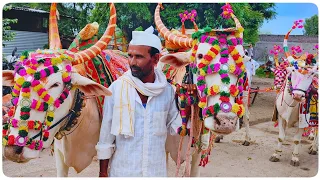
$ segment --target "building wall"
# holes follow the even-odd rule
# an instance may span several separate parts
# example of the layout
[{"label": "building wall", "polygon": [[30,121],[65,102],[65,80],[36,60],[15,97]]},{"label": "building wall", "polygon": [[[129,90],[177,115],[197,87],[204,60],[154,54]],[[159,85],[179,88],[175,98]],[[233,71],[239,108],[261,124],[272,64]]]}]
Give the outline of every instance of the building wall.
[{"label": "building wall", "polygon": [[43,49],[44,45],[48,44],[48,33],[37,32],[19,31],[12,30],[12,32],[15,32],[16,34],[13,40],[12,41],[8,41],[3,44],[7,45],[2,49],[2,53],[4,56],[5,57],[11,54],[14,48],[17,47],[17,53],[15,54],[21,55],[22,52],[26,50],[37,50],[38,48]]},{"label": "building wall", "polygon": [[[274,45],[278,45],[282,47],[283,47],[283,45],[284,35],[259,35],[259,39],[260,39],[256,44],[253,51],[254,59],[260,62],[265,62],[268,58],[268,56],[273,56],[269,53],[271,49],[272,50]],[[316,36],[293,35],[292,35],[290,35],[288,41],[288,47],[290,48],[293,46],[297,46],[299,45],[303,51],[304,52],[315,53],[316,51],[317,50],[313,47],[318,43],[318,37]],[[284,54],[280,54],[281,57]]]}]

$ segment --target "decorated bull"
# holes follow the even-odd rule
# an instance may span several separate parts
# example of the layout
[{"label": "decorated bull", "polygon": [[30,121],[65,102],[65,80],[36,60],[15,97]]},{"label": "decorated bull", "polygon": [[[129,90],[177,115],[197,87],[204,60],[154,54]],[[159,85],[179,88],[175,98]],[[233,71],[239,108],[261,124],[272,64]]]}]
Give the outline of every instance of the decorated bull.
[{"label": "decorated bull", "polygon": [[[25,55],[17,65],[15,71],[3,71],[3,84],[9,86],[14,86],[12,94],[13,97],[12,102],[17,107],[11,118],[10,123],[4,126],[3,136],[4,152],[5,157],[16,162],[25,162],[39,156],[39,152],[44,148],[50,147],[56,134],[65,135],[54,140],[54,144],[58,176],[68,176],[68,167],[73,167],[78,172],[80,172],[89,165],[96,153],[95,146],[98,140],[99,136],[101,120],[96,100],[88,97],[93,96],[108,96],[112,94],[107,88],[91,80],[78,74],[72,66],[80,64],[95,57],[105,49],[115,30],[116,22],[116,11],[115,7],[111,2],[110,9],[110,17],[108,26],[104,34],[94,45],[87,49],[75,53],[67,50],[59,49],[60,45],[56,40],[58,36],[57,32],[49,31],[50,37],[55,37],[49,41],[53,43],[48,50],[38,50],[26,53]],[[49,21],[53,21],[53,24],[57,24],[55,16],[50,16]],[[52,6],[49,12],[53,13],[56,11],[56,7]]]},{"label": "decorated bull", "polygon": [[[202,108],[201,117],[203,120],[203,128],[204,132],[199,139],[199,142],[195,142],[199,150],[203,152],[203,156],[195,151],[193,151],[191,171],[191,176],[200,176],[200,170],[198,165],[199,161],[202,157],[206,157],[204,165],[207,163],[207,156],[210,151],[209,147],[213,143],[210,137],[213,132],[225,134],[229,134],[239,128],[239,120],[246,112],[245,106],[240,95],[243,91],[244,75],[245,70],[244,61],[250,59],[245,56],[244,50],[242,45],[243,41],[243,28],[233,12],[230,4],[226,4],[223,8],[223,16],[227,18],[232,17],[236,24],[236,28],[219,29],[212,29],[208,27],[199,30],[192,34],[192,38],[177,36],[168,30],[163,23],[160,17],[160,5],[157,6],[155,13],[155,23],[159,31],[160,35],[173,44],[181,48],[192,48],[187,52],[181,52],[163,55],[160,59],[161,63],[169,64],[179,69],[185,69],[185,65],[189,67],[189,74],[193,82],[197,83],[197,88],[200,98],[198,106]],[[167,145],[167,150],[169,150],[171,156],[176,162],[180,160],[177,152],[179,143],[179,138],[168,136]],[[249,128],[248,117],[245,117],[247,135],[245,140],[249,145],[250,137],[248,132]],[[181,84],[183,80],[183,76],[179,75],[173,79],[177,84]],[[193,137],[192,128],[190,130],[190,136]],[[186,122],[183,123],[187,126]]]},{"label": "decorated bull", "polygon": [[[295,56],[290,54],[288,46],[288,38],[291,31],[297,27],[302,22],[296,21],[294,25],[286,35],[284,40],[283,47],[285,55],[290,65],[291,66],[286,68],[287,73],[286,78],[280,91],[277,96],[275,109],[273,119],[278,121],[279,131],[278,146],[275,151],[272,155],[269,160],[273,162],[279,162],[282,151],[282,144],[285,137],[285,133],[284,129],[287,127],[291,127],[294,123],[298,122],[298,129],[296,134],[294,137],[294,150],[292,154],[291,163],[289,163],[293,166],[299,166],[299,147],[304,128],[311,126],[318,126],[318,120],[311,117],[309,112],[309,108],[311,104],[311,100],[317,103],[317,96],[315,99],[314,92],[315,92],[312,88],[313,80],[317,79],[318,63],[314,64],[304,60],[300,57]],[[310,154],[316,154],[312,151],[317,151],[317,143],[314,143],[310,150]]]}]

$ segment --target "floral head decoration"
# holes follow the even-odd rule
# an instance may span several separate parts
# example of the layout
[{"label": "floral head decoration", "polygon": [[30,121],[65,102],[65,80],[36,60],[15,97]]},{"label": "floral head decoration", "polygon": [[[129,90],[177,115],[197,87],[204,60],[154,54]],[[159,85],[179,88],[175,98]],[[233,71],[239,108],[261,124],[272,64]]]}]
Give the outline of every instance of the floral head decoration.
[{"label": "floral head decoration", "polygon": [[[54,118],[54,110],[60,106],[68,96],[70,94],[71,84],[71,78],[70,74],[72,67],[70,64],[65,65],[62,61],[66,60],[70,62],[74,59],[72,53],[65,50],[38,50],[35,52],[27,53],[23,53],[20,59],[21,61],[15,67],[15,83],[12,93],[13,98],[12,102],[14,106],[20,105],[20,115],[19,119],[13,118],[13,112],[10,122],[4,126],[3,137],[3,145],[11,145],[26,146],[31,149],[42,150],[43,142],[47,140],[49,136],[49,130]],[[57,72],[61,72],[63,81],[65,86],[63,91],[57,99],[53,99],[53,98],[44,87],[44,86],[40,81]],[[29,119],[31,109],[43,112],[46,112],[46,118],[45,123],[35,119]],[[35,140],[28,137],[29,130],[42,131],[40,140]],[[17,137],[10,135],[9,128],[19,128]],[[31,88],[38,95],[41,100],[31,99]],[[44,68],[40,70],[37,69],[43,64]]]}]

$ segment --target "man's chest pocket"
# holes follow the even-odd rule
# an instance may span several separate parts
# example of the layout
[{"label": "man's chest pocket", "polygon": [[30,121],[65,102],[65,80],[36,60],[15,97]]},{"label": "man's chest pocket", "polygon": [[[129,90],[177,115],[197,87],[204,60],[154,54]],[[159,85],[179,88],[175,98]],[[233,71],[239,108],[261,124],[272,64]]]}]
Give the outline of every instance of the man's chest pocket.
[{"label": "man's chest pocket", "polygon": [[167,132],[166,123],[168,112],[169,111],[162,111],[158,112],[153,112],[153,116],[152,119],[153,123],[153,127],[154,133],[152,134],[159,136],[166,135]]}]

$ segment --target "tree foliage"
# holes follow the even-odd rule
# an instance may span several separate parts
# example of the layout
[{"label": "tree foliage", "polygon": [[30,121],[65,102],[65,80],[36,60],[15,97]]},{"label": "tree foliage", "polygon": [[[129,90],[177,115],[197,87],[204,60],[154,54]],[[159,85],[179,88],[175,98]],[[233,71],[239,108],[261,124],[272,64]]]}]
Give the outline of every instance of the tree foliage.
[{"label": "tree foliage", "polygon": [[[59,21],[59,30],[62,35],[70,35],[75,34],[88,23],[96,21],[100,24],[99,35],[102,35],[109,21],[109,5],[106,3],[58,3],[58,9],[61,15],[70,16],[75,18],[66,18]],[[220,15],[222,12],[221,8],[225,3],[164,3],[163,5],[165,9],[161,11],[161,17],[164,23],[169,29],[174,28],[179,29],[181,25],[179,14],[188,9],[189,13],[192,9],[196,10],[198,15],[196,19],[196,22],[199,28],[203,28],[209,26],[213,28],[228,27],[234,27],[235,25],[232,19],[224,20]],[[234,13],[238,18],[245,30],[244,33],[244,38],[245,42],[253,44],[258,41],[258,30],[260,26],[262,26],[264,20],[269,20],[275,17],[275,3],[232,3]],[[129,40],[131,39],[131,32],[135,29],[141,26],[144,30],[151,25],[155,26],[154,23],[154,12],[157,5],[156,3],[116,3],[117,17],[117,26],[122,30],[125,37]],[[41,3],[28,3],[29,7],[38,9],[49,10],[49,4]],[[187,20],[185,23],[186,28],[193,28],[193,24]]]},{"label": "tree foliage", "polygon": [[317,14],[309,18],[306,18],[304,25],[304,30],[305,28],[304,35],[312,36],[310,35],[317,36],[318,34],[318,16]]},{"label": "tree foliage", "polygon": [[[7,31],[11,29],[10,24],[17,23],[18,21],[17,19],[13,19],[5,18],[1,21],[3,21],[3,27],[2,32],[3,42],[9,41],[13,40],[13,39],[15,35],[15,33],[13,32]],[[6,11],[11,9],[12,7],[8,5],[5,5],[3,9],[3,11]],[[6,44],[2,43],[2,46],[5,47],[5,45]]]}]

